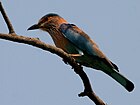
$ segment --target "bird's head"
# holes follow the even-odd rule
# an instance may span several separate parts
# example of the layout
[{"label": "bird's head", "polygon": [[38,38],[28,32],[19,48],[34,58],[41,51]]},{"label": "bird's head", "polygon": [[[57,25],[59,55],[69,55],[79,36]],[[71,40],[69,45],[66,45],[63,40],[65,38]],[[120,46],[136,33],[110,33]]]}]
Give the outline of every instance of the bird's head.
[{"label": "bird's head", "polygon": [[49,29],[57,28],[63,23],[67,23],[66,20],[63,19],[63,18],[56,14],[52,13],[48,14],[44,16],[39,20],[37,24],[35,24],[28,28],[28,30],[30,30],[41,29],[41,30],[49,32],[51,30]]}]

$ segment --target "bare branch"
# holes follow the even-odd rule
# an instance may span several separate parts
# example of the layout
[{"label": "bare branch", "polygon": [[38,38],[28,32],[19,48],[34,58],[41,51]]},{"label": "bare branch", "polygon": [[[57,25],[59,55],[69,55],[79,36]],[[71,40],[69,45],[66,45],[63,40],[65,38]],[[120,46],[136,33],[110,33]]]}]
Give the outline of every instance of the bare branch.
[{"label": "bare branch", "polygon": [[46,51],[48,51],[59,56],[67,61],[72,67],[73,69],[74,67],[74,70],[81,78],[83,82],[84,86],[85,87],[84,92],[80,93],[79,96],[87,96],[94,102],[95,102],[96,105],[105,105],[103,101],[97,96],[96,95],[93,91],[91,87],[90,82],[85,72],[84,72],[82,67],[76,63],[74,59],[61,49],[51,45],[45,44],[45,43],[40,41],[40,40],[36,38],[32,38],[23,36],[15,35],[17,34],[12,35],[10,34],[6,34],[0,33],[0,38],[3,39],[15,42],[22,43],[34,46],[35,47],[42,49]]},{"label": "bare branch", "polygon": [[1,0],[0,2],[0,10],[5,21],[9,30],[9,32],[10,34],[15,33],[15,32],[11,23],[7,15],[6,14],[6,13],[2,5]]},{"label": "bare branch", "polygon": [[84,86],[84,92],[80,93],[79,96],[79,97],[83,96],[87,96],[97,105],[105,105],[103,101],[93,92],[90,82],[85,72],[84,72],[82,67],[80,66],[82,65],[78,65],[72,57],[61,49],[45,43],[40,41],[38,38],[34,38],[22,36],[16,34],[12,26],[12,25],[9,20],[8,17],[5,12],[2,6],[1,1],[0,3],[0,10],[6,23],[9,30],[9,34],[0,33],[0,39],[8,40],[11,41],[15,42],[22,43],[34,46],[34,47],[39,48],[43,50],[48,51],[52,53],[57,55],[62,58],[71,65],[75,72],[79,75],[83,82]]}]

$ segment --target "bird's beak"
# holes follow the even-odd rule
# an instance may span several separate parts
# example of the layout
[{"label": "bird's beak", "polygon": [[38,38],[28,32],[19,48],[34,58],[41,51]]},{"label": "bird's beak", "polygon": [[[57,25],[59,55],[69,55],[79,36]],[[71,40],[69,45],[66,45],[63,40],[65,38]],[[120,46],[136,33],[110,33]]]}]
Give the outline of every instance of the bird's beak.
[{"label": "bird's beak", "polygon": [[39,25],[37,24],[35,24],[33,25],[26,30],[32,30],[39,29]]}]

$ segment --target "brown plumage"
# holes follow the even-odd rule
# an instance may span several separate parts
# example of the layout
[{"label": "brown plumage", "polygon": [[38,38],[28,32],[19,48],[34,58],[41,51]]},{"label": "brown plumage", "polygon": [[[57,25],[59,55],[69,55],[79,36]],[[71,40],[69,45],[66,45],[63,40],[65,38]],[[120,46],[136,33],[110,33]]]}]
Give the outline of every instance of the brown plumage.
[{"label": "brown plumage", "polygon": [[39,29],[44,30],[42,31],[48,32],[51,36],[56,46],[62,49],[73,57],[76,61],[76,62],[81,64],[82,65],[96,69],[102,71],[110,76],[118,82],[126,89],[131,92],[134,88],[134,84],[129,80],[121,74],[118,71],[118,67],[108,59],[105,55],[99,48],[93,40],[85,33],[79,28],[76,25],[70,24],[64,19],[58,15],[56,14],[48,14],[46,15],[40,19],[38,23],[30,27],[28,30]]}]

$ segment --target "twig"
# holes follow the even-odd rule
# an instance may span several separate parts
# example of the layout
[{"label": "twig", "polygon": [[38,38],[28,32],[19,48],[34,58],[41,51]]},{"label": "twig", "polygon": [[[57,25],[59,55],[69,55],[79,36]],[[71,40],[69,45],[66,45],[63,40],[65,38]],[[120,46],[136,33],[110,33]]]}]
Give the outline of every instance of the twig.
[{"label": "twig", "polygon": [[34,46],[35,47],[42,49],[46,51],[48,51],[57,55],[64,59],[71,65],[74,70],[81,78],[83,82],[84,86],[84,92],[80,93],[79,96],[87,96],[97,105],[105,105],[103,101],[94,93],[91,87],[90,82],[85,72],[84,72],[82,67],[76,63],[74,59],[61,49],[45,43],[40,41],[38,38],[32,38],[18,35],[15,33],[11,23],[10,22],[2,6],[1,1],[0,3],[0,9],[4,19],[7,25],[9,30],[9,34],[6,34],[0,33],[0,38],[3,39],[15,42],[22,43]]},{"label": "twig", "polygon": [[9,30],[9,34],[15,33],[15,32],[11,23],[7,15],[6,14],[6,13],[2,5],[1,0],[0,3],[0,10],[5,21]]}]

